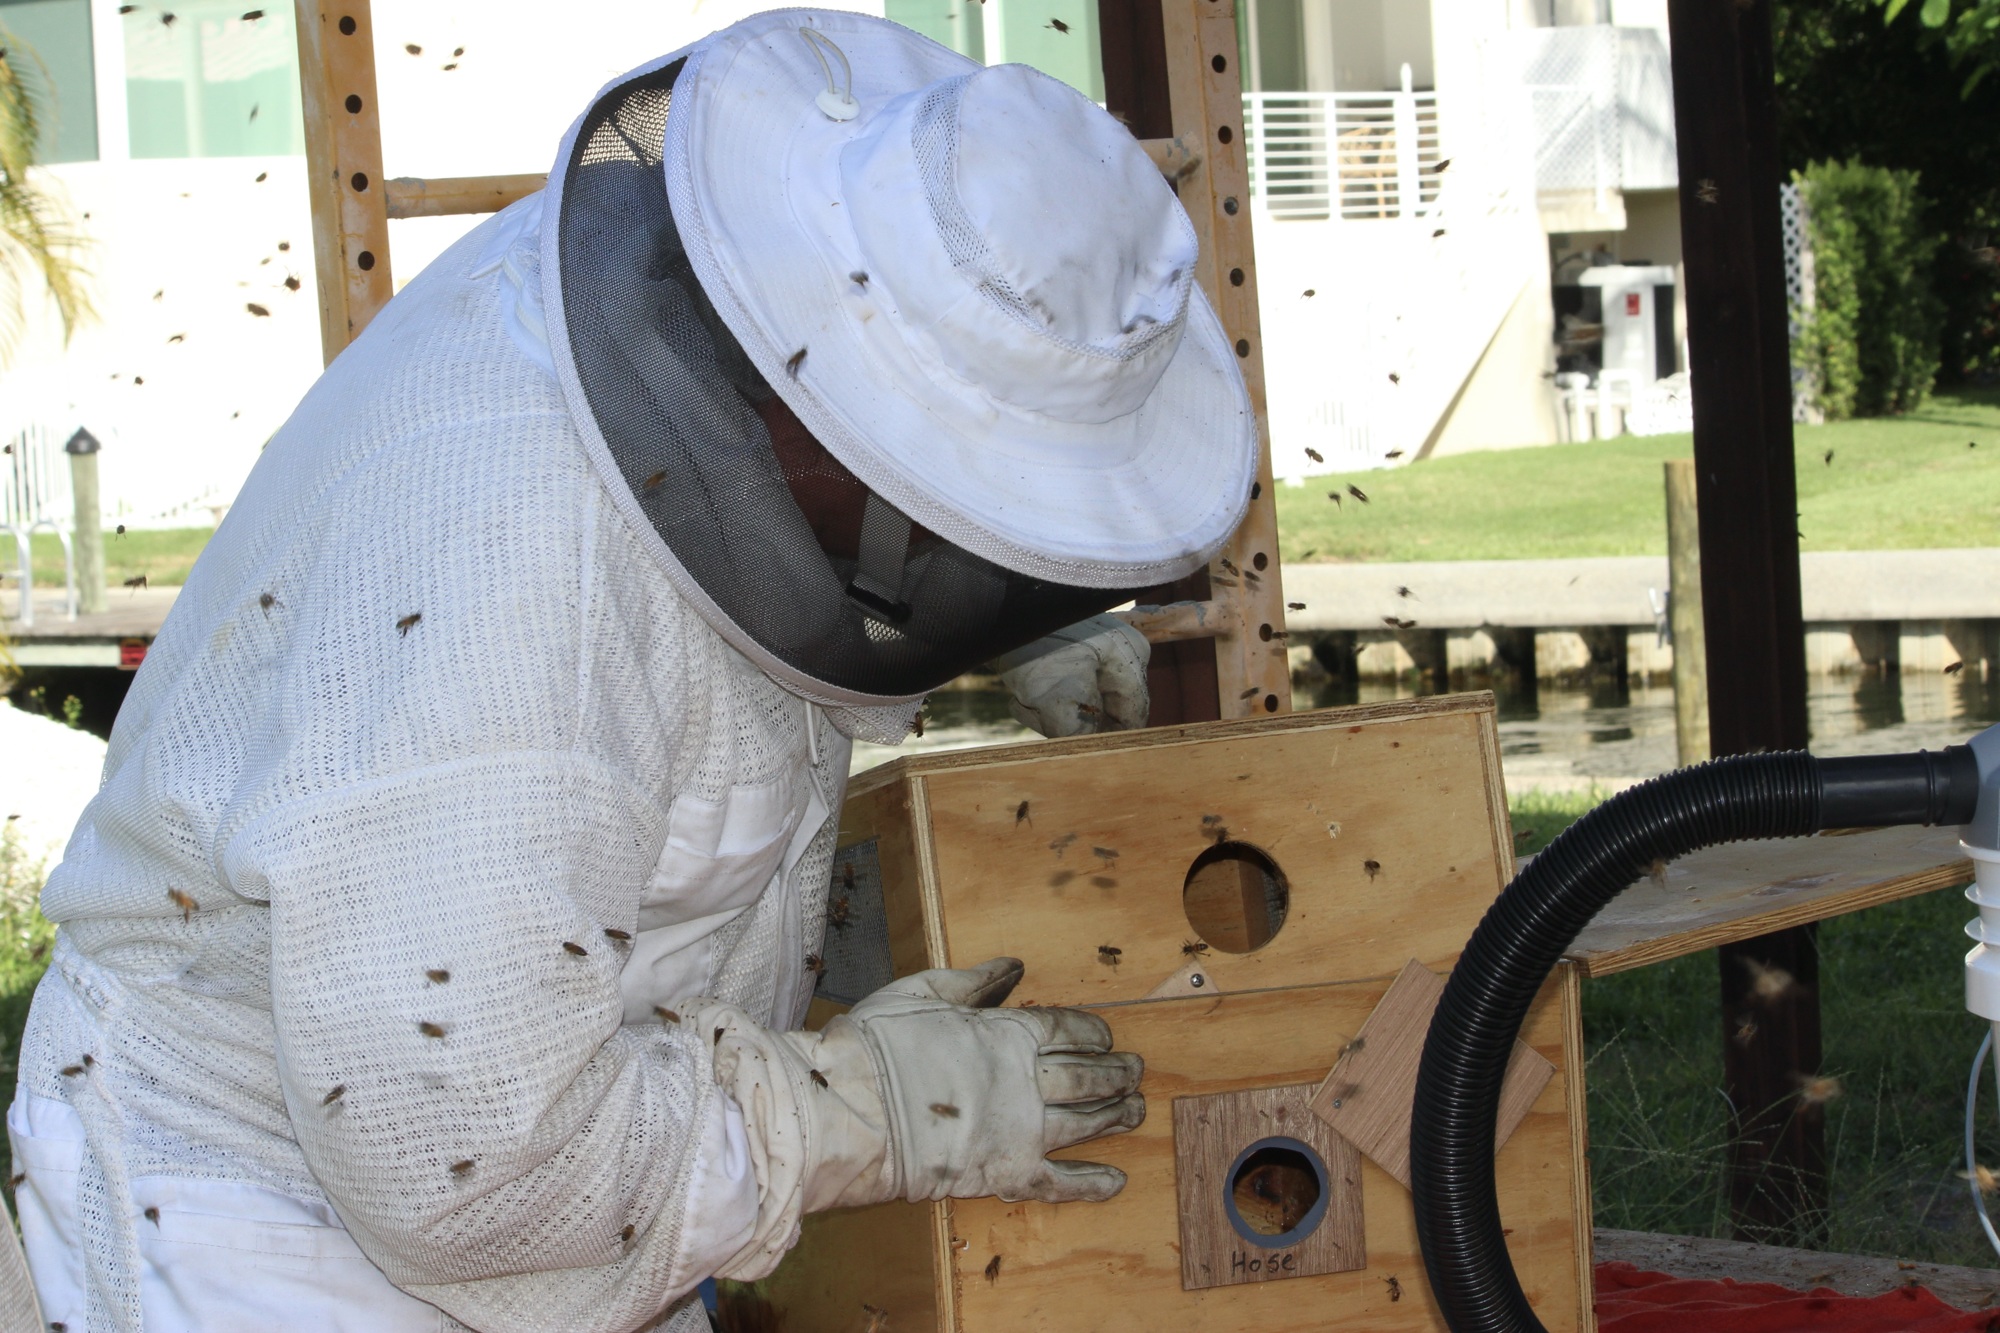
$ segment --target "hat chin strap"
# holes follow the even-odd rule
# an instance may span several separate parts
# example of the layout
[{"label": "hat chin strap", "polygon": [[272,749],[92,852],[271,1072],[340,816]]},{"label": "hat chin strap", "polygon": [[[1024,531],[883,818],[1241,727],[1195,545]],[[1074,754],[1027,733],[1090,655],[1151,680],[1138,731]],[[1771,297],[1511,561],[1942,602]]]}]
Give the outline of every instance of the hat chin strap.
[{"label": "hat chin strap", "polygon": [[898,624],[908,619],[912,607],[900,597],[912,526],[910,519],[871,491],[866,499],[860,536],[856,571],[846,590],[849,597],[872,615]]}]

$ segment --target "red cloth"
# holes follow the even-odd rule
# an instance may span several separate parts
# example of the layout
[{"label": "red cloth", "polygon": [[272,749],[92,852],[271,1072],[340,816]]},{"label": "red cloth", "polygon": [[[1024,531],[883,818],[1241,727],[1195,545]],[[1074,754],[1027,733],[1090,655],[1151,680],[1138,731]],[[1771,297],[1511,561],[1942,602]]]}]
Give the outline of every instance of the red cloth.
[{"label": "red cloth", "polygon": [[2000,1313],[1960,1311],[1945,1304],[1929,1290],[1911,1285],[1874,1297],[1846,1297],[1824,1287],[1805,1294],[1767,1283],[1685,1279],[1643,1271],[1626,1262],[1606,1262],[1595,1266],[1595,1291],[1599,1333],[1789,1333],[1793,1330],[1811,1330],[1815,1333],[2000,1333]]}]

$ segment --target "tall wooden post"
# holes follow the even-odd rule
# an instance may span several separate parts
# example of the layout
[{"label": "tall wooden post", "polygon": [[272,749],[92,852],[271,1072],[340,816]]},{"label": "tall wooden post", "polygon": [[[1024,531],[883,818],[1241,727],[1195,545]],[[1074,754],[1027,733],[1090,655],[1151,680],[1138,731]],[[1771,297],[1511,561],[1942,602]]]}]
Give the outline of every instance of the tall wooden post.
[{"label": "tall wooden post", "polygon": [[[1698,487],[1711,746],[1716,756],[1804,747],[1808,740],[1787,333],[1770,0],[1669,0]],[[1810,928],[1798,928],[1720,949],[1726,1089],[1732,1108],[1731,1204],[1738,1235],[1757,1240],[1808,1239],[1825,1213],[1825,1131],[1818,1108],[1798,1098],[1802,1081],[1817,1074],[1821,1057],[1816,940]]]},{"label": "tall wooden post", "polygon": [[1669,571],[1669,624],[1673,651],[1672,670],[1678,763],[1684,767],[1710,758],[1707,694],[1707,663],[1701,602],[1702,592],[1695,465],[1692,459],[1670,459],[1664,465]]},{"label": "tall wooden post", "polygon": [[305,142],[309,176],[324,360],[330,364],[394,294],[391,278],[370,0],[295,0]]}]

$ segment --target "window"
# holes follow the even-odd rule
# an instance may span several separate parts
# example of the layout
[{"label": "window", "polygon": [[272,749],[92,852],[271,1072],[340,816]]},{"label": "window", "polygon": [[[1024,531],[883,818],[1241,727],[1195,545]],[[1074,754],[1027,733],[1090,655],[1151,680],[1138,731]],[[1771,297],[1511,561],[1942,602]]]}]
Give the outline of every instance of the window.
[{"label": "window", "polygon": [[217,157],[303,154],[304,148],[292,3],[276,0],[263,10],[245,9],[245,0],[168,0],[136,6],[123,17],[131,152],[133,158]]},{"label": "window", "polygon": [[1103,104],[1105,96],[1096,0],[999,0],[885,0],[885,16],[982,63],[1023,63],[1074,86],[1092,101]]},{"label": "window", "polygon": [[[99,156],[95,82],[89,0],[0,0],[0,41],[9,47],[10,64],[42,95],[46,117],[37,159],[44,162],[92,161]],[[31,59],[16,47],[32,52]]]}]

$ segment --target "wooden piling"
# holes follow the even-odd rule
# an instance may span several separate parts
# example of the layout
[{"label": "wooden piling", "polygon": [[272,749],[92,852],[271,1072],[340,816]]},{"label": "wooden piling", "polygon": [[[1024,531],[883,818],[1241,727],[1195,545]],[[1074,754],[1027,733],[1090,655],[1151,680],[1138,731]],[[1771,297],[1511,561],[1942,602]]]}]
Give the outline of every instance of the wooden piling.
[{"label": "wooden piling", "polygon": [[1700,548],[1695,464],[1691,458],[1666,460],[1664,473],[1669,561],[1669,625],[1673,648],[1672,669],[1678,763],[1684,767],[1710,758],[1707,688],[1707,662],[1703,628]]},{"label": "wooden piling", "polygon": [[77,610],[82,614],[99,614],[106,610],[105,554],[101,521],[102,508],[98,463],[100,443],[88,430],[79,428],[64,445],[70,468],[73,505],[73,553],[77,595]]}]

